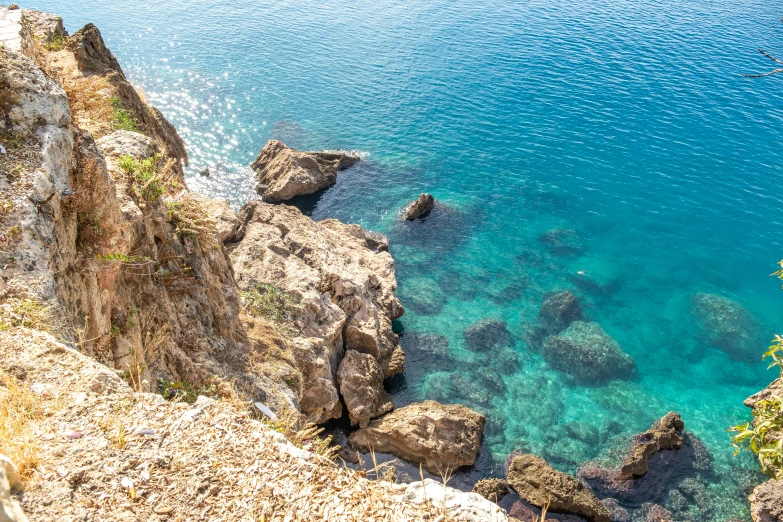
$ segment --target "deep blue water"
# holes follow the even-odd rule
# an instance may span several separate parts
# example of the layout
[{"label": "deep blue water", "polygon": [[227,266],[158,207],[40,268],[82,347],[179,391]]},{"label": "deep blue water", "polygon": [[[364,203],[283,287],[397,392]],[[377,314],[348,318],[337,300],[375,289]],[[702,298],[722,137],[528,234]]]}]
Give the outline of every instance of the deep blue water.
[{"label": "deep blue water", "polygon": [[[783,290],[769,275],[783,252],[779,241],[783,134],[783,76],[752,80],[739,74],[768,70],[772,64],[754,51],[759,46],[783,57],[783,4],[763,1],[500,0],[233,2],[32,1],[25,5],[61,14],[72,33],[89,20],[97,24],[129,76],[179,129],[191,154],[190,187],[241,204],[253,193],[251,175],[245,167],[271,136],[301,149],[346,149],[360,151],[366,160],[341,174],[337,185],[311,202],[314,218],[335,217],[389,234],[398,265],[399,293],[408,310],[399,325],[408,344],[415,334],[434,333],[448,338],[448,356],[410,348],[405,380],[394,382],[396,404],[429,398],[467,402],[490,418],[482,462],[485,472],[516,448],[550,457],[559,468],[573,472],[578,462],[603,455],[612,441],[583,445],[561,436],[564,424],[577,420],[620,436],[639,431],[672,409],[711,450],[719,476],[708,486],[716,508],[712,521],[747,515],[742,489],[754,464],[751,458],[734,457],[725,428],[750,417],[741,401],[776,377],[761,361],[765,339],[782,330]],[[546,293],[573,289],[587,312],[637,361],[637,379],[590,387],[577,385],[549,366],[523,341],[526,325],[534,322]],[[761,326],[757,361],[735,362],[707,341],[690,312],[692,296],[699,291],[723,295],[745,305]],[[488,316],[507,322],[520,366],[509,375],[482,380],[475,375],[487,363],[466,347],[462,331]],[[401,224],[396,212],[425,190],[449,207],[414,225]],[[543,244],[539,236],[551,230],[567,231],[565,250]],[[446,386],[461,374],[477,386]],[[204,179],[195,174],[208,164],[214,174]]]}]

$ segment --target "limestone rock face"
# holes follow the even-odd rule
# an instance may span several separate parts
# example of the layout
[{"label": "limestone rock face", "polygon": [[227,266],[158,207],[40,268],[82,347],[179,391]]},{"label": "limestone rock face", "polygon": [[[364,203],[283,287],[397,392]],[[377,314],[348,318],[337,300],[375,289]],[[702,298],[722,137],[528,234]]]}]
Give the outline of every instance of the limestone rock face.
[{"label": "limestone rock face", "polygon": [[751,408],[755,408],[759,401],[764,400],[769,400],[776,397],[783,397],[783,378],[778,378],[764,389],[749,397],[744,401],[744,405]]},{"label": "limestone rock face", "polygon": [[354,432],[349,438],[349,442],[355,449],[366,450],[372,448],[377,452],[392,453],[410,462],[423,464],[426,469],[433,473],[443,472],[474,463],[479,449],[485,423],[485,417],[461,405],[446,405],[433,401],[424,401],[404,407],[371,422],[368,427]]},{"label": "limestone rock face", "polygon": [[383,388],[383,373],[376,359],[371,355],[358,352],[354,350],[347,350],[337,372],[337,378],[342,396],[353,425],[357,425],[361,428],[365,428],[371,419],[393,410],[392,398]]},{"label": "limestone rock face", "polygon": [[571,375],[581,384],[596,384],[619,378],[629,378],[635,371],[635,363],[633,359],[622,351],[619,345],[596,322],[575,321],[561,333],[546,340],[543,346],[542,354],[549,364],[555,368]]},{"label": "limestone rock face", "polygon": [[412,221],[424,216],[434,208],[435,204],[435,198],[430,194],[426,193],[422,193],[416,200],[408,204],[402,211],[402,217],[406,220]]},{"label": "limestone rock face", "polygon": [[580,481],[575,478],[554,469],[543,459],[534,455],[523,454],[515,456],[510,464],[507,475],[507,479],[512,488],[526,501],[538,507],[543,507],[550,503],[549,511],[580,515],[590,522],[611,522],[609,511]]},{"label": "limestone rock face", "polygon": [[683,446],[684,440],[681,433],[684,428],[684,424],[679,414],[670,412],[653,425],[651,429],[635,437],[634,446],[624,459],[621,471],[622,477],[641,477],[647,473],[649,457],[661,450],[674,450],[679,449]]},{"label": "limestone rock face", "polygon": [[414,482],[407,486],[403,494],[405,501],[415,505],[434,505],[439,510],[448,514],[448,520],[454,522],[507,522],[511,520],[505,512],[494,503],[475,493],[464,493],[446,487],[441,483],[428,478],[423,481]]},{"label": "limestone rock face", "polygon": [[779,522],[783,521],[783,482],[772,479],[756,487],[753,492],[749,497],[751,511],[751,515],[753,522]]},{"label": "limestone rock face", "polygon": [[341,153],[325,152],[303,152],[297,151],[276,140],[270,140],[261,150],[250,167],[257,173],[257,191],[267,203],[285,201],[297,196],[311,194],[333,185],[336,181],[338,171],[344,170],[359,161],[359,157]]},{"label": "limestone rock face", "polygon": [[[261,285],[274,285],[298,302],[289,319],[295,357],[303,375],[303,396],[300,404],[301,410],[313,422],[320,423],[332,418],[339,418],[342,412],[336,379],[336,375],[346,349],[373,356],[385,378],[402,371],[404,355],[392,330],[392,322],[405,311],[394,295],[396,284],[394,261],[388,252],[374,250],[363,229],[356,225],[346,225],[335,220],[314,221],[293,207],[267,204],[256,201],[249,203],[239,214],[240,220],[237,235],[242,240],[229,248],[236,280],[242,290],[251,291]],[[379,397],[382,389],[377,379],[370,379],[376,386]],[[376,411],[376,406],[370,406],[367,411]]]},{"label": "limestone rock face", "polygon": [[767,339],[760,333],[758,324],[750,313],[741,304],[722,296],[704,293],[700,293],[693,296],[692,301],[692,312],[702,328],[708,342],[716,348],[728,354],[732,359],[749,362],[753,362],[757,360],[760,348],[764,346]]},{"label": "limestone rock face", "polygon": [[11,489],[4,465],[0,465],[0,522],[29,522],[18,503],[11,495]]}]

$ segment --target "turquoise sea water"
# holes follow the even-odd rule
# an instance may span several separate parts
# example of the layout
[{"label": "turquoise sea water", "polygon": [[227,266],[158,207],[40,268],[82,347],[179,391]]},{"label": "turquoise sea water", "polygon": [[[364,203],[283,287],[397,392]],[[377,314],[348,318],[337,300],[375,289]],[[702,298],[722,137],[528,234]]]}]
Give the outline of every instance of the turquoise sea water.
[{"label": "turquoise sea water", "polygon": [[[717,474],[707,486],[714,509],[704,521],[747,516],[744,487],[756,480],[752,459],[734,456],[725,428],[750,417],[741,401],[774,378],[761,361],[765,339],[782,330],[783,292],[770,275],[783,252],[779,237],[782,178],[783,76],[751,80],[738,73],[764,71],[773,65],[754,51],[759,46],[783,57],[783,5],[762,1],[540,0],[293,2],[134,2],[34,0],[24,5],[61,14],[72,33],[89,20],[97,24],[130,78],[178,128],[190,152],[189,186],[240,205],[253,194],[247,165],[271,136],[302,149],[359,150],[366,160],[340,175],[336,187],[303,203],[316,219],[334,217],[389,234],[397,263],[401,298],[408,310],[398,326],[410,354],[405,377],[391,382],[397,405],[426,398],[468,403],[490,419],[478,471],[500,473],[505,455],[518,448],[544,455],[561,469],[574,472],[579,462],[603,456],[616,439],[603,436],[590,445],[564,436],[566,424],[577,420],[623,439],[673,409],[712,452]],[[566,288],[578,295],[589,318],[598,322],[637,363],[637,378],[594,387],[579,386],[552,368],[524,340],[547,293]],[[699,291],[723,295],[745,305],[759,324],[758,358],[750,363],[734,361],[707,341],[691,314],[691,297]],[[492,374],[480,373],[492,364],[467,348],[462,331],[485,317],[506,321],[518,361]],[[424,190],[448,206],[416,225],[400,223],[396,212]],[[416,334],[438,334],[448,339],[448,348],[435,354],[415,345]],[[540,236],[555,230],[566,248],[548,245]],[[207,165],[213,173],[209,179],[196,174]]]}]

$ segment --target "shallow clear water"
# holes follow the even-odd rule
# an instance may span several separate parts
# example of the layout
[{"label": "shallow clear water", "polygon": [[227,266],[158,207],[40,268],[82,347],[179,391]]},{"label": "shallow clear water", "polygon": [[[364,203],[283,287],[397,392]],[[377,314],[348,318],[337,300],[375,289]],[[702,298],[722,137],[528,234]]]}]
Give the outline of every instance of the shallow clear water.
[{"label": "shallow clear water", "polygon": [[[760,360],[765,338],[782,331],[783,291],[769,275],[783,252],[779,241],[782,171],[779,152],[783,143],[783,77],[749,80],[738,73],[767,70],[771,64],[753,50],[758,46],[783,56],[781,9],[763,0],[717,1],[586,0],[379,2],[191,2],[164,0],[155,3],[94,1],[73,2],[32,0],[28,6],[62,14],[72,32],[88,21],[96,22],[130,77],[179,129],[190,151],[189,186],[240,204],[252,195],[252,178],[245,166],[271,136],[302,149],[349,149],[362,152],[366,160],[340,175],[337,186],[308,202],[314,218],[335,217],[389,234],[397,263],[401,297],[408,310],[398,326],[409,346],[414,333],[436,333],[448,338],[448,357],[411,348],[405,378],[393,381],[397,405],[432,397],[469,403],[490,418],[480,469],[486,473],[498,468],[509,451],[523,448],[549,457],[559,468],[573,472],[578,462],[603,455],[612,441],[581,445],[561,437],[562,425],[577,420],[619,435],[640,431],[672,409],[711,450],[719,476],[708,486],[715,505],[714,520],[746,515],[742,486],[751,480],[752,459],[733,456],[725,428],[749,417],[741,401],[775,377]],[[546,293],[569,288],[580,297],[590,319],[595,320],[637,361],[638,378],[595,387],[578,386],[551,368],[523,341],[526,325],[534,322]],[[691,297],[698,292],[720,293],[745,305],[762,329],[758,361],[741,364],[708,344],[690,312]],[[488,316],[507,322],[520,365],[511,375],[481,379],[475,373],[489,364],[466,347],[462,331]],[[422,191],[430,191],[449,208],[420,224],[400,224],[396,212]],[[570,231],[568,249],[547,247],[538,236],[554,229]],[[211,178],[196,174],[209,165]]]}]

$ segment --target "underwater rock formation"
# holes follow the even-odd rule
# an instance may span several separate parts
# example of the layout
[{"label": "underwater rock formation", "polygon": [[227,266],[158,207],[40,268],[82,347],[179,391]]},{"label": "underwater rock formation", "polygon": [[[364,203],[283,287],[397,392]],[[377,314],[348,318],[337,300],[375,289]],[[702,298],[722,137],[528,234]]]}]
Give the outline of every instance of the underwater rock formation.
[{"label": "underwater rock formation", "polygon": [[506,347],[511,345],[511,335],[507,328],[506,323],[500,320],[492,318],[488,318],[477,322],[464,331],[463,336],[469,349],[478,352],[484,352],[492,350],[498,347]]},{"label": "underwater rock formation", "polygon": [[462,466],[472,465],[475,461],[480,445],[485,423],[485,417],[461,405],[447,405],[432,401],[425,401],[400,408],[378,419],[371,421],[368,427],[354,432],[349,438],[349,442],[354,448],[366,451],[372,449],[379,452],[392,453],[412,463],[422,463],[425,468],[432,473],[453,471]]},{"label": "underwater rock formation", "polygon": [[426,193],[422,193],[416,200],[410,203],[402,210],[401,215],[405,220],[412,221],[425,216],[435,207],[435,198],[430,194]]},{"label": "underwater rock formation", "polygon": [[610,513],[597,497],[577,479],[554,469],[543,459],[534,455],[527,454],[515,455],[510,463],[507,474],[507,479],[512,488],[525,500],[538,507],[544,507],[548,505],[550,511],[575,514],[583,517],[590,522],[611,522]]},{"label": "underwater rock formation", "polygon": [[749,362],[757,361],[760,346],[764,346],[766,341],[756,321],[747,309],[737,302],[722,296],[704,293],[700,293],[693,296],[691,302],[693,315],[698,321],[709,344],[726,353],[734,360]]},{"label": "underwater rock formation", "polygon": [[569,291],[563,291],[550,296],[545,300],[540,309],[539,314],[539,318],[542,325],[552,334],[556,334],[566,328],[575,321],[580,321],[584,320],[584,315],[581,307],[576,297]]},{"label": "underwater rock formation", "polygon": [[360,161],[359,157],[342,153],[324,152],[303,152],[297,151],[276,140],[270,140],[260,151],[257,157],[250,166],[256,173],[258,182],[256,188],[257,192],[266,202],[276,202],[285,201],[297,196],[312,194],[333,185],[336,181],[338,171],[344,170]]},{"label": "underwater rock formation", "polygon": [[626,379],[632,377],[636,368],[634,360],[622,351],[617,342],[613,339],[595,322],[575,321],[561,333],[546,340],[543,345],[542,354],[546,360],[552,367],[570,375],[580,384],[599,384],[614,379]]}]

